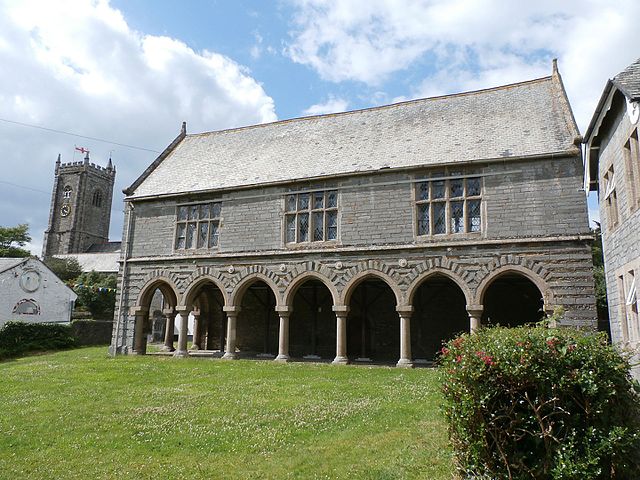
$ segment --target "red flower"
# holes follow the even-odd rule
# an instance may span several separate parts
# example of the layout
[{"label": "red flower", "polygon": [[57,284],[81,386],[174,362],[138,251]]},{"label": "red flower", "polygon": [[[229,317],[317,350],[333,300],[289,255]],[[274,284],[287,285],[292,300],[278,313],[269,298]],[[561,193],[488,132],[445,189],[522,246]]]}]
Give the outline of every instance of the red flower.
[{"label": "red flower", "polygon": [[461,355],[457,355],[455,361],[457,362],[455,363],[459,363],[463,360],[462,359]]},{"label": "red flower", "polygon": [[445,356],[449,353],[449,349],[443,346],[441,349],[441,353],[444,357]]}]

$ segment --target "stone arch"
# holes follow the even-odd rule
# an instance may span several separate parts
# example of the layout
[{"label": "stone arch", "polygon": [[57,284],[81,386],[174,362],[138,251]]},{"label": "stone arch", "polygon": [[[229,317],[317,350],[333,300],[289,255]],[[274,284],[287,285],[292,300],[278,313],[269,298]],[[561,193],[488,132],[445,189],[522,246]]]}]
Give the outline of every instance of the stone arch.
[{"label": "stone arch", "polygon": [[319,280],[330,292],[335,306],[340,303],[340,295],[336,287],[329,278],[315,271],[307,271],[295,277],[287,287],[283,295],[283,305],[292,307],[294,297],[299,287],[307,281],[310,280]]},{"label": "stone arch", "polygon": [[407,289],[405,295],[405,303],[410,306],[413,302],[413,298],[417,289],[432,276],[440,275],[446,277],[455,283],[463,293],[465,297],[467,305],[471,305],[474,299],[472,292],[468,285],[462,277],[451,270],[440,267],[435,267],[417,275]]},{"label": "stone arch", "polygon": [[171,308],[175,308],[179,303],[180,296],[176,282],[168,276],[158,275],[148,279],[139,292],[136,300],[135,307],[147,308],[151,302],[152,297],[155,291],[159,289]]},{"label": "stone arch", "polygon": [[229,305],[229,296],[222,279],[216,276],[207,273],[196,276],[192,276],[184,282],[187,286],[182,296],[181,302],[181,306],[189,306],[194,300],[195,294],[197,294],[200,287],[207,283],[211,283],[215,285],[221,293],[223,297],[225,305]]},{"label": "stone arch", "polygon": [[545,310],[552,310],[555,304],[555,300],[553,292],[544,277],[532,270],[524,266],[517,264],[507,264],[501,266],[490,272],[482,279],[477,287],[474,304],[479,305],[483,305],[485,293],[494,280],[502,276],[509,274],[519,274],[525,277],[535,285],[543,296]]},{"label": "stone arch", "polygon": [[348,305],[352,294],[360,283],[368,279],[378,279],[387,284],[394,294],[396,301],[396,306],[402,305],[403,297],[397,282],[389,275],[379,270],[365,270],[353,276],[343,287],[340,298],[341,305]]},{"label": "stone arch", "polygon": [[281,297],[279,289],[275,281],[269,276],[260,272],[254,272],[242,278],[233,289],[229,298],[228,306],[237,306],[241,303],[243,295],[252,284],[258,281],[264,282],[272,291],[276,299],[276,304],[281,306]]}]

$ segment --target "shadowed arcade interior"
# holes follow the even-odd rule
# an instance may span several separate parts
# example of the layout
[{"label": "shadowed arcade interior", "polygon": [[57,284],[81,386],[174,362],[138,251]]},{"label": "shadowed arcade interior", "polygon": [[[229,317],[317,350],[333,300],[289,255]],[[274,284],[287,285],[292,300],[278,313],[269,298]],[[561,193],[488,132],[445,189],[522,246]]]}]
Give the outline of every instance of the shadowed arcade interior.
[{"label": "shadowed arcade interior", "polygon": [[293,311],[290,321],[290,341],[289,350],[291,357],[311,360],[326,359],[332,359],[335,355],[336,333],[336,318],[332,309],[333,305],[333,300],[330,290],[319,280],[307,280],[297,290],[293,299]]},{"label": "shadowed arcade interior", "polygon": [[484,293],[483,303],[484,307],[482,318],[482,325],[497,325],[513,327],[539,321],[544,317],[543,302],[543,295],[534,283],[523,275],[515,273],[509,273],[500,276],[493,280]]},{"label": "shadowed arcade interior", "polygon": [[278,350],[279,318],[275,311],[276,298],[272,290],[265,282],[258,280],[250,285],[243,293],[240,305],[241,309],[238,317],[237,326],[236,348],[241,356],[256,356],[266,358],[276,357]]},{"label": "shadowed arcade interior", "polygon": [[411,322],[411,333],[412,355],[415,362],[419,363],[433,361],[441,347],[443,342],[455,337],[460,333],[469,331],[469,317],[467,312],[465,295],[457,284],[452,280],[443,275],[434,275],[424,281],[417,289],[414,294],[413,301],[414,310]]}]

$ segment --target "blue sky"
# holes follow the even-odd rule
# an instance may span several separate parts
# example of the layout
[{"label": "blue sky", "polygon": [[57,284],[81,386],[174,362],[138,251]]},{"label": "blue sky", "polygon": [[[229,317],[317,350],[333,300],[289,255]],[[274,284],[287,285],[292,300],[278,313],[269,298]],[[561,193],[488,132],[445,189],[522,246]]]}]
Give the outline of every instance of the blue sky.
[{"label": "blue sky", "polygon": [[[111,224],[111,239],[121,238],[124,189],[154,160],[156,153],[126,146],[162,151],[174,138],[185,119],[190,134],[301,116],[349,110],[405,100],[492,87],[551,74],[551,60],[556,57],[580,129],[584,132],[606,81],[640,56],[632,46],[640,44],[640,1],[581,0],[521,2],[506,0],[365,0],[193,1],[187,2],[139,0],[0,0],[0,140],[2,175],[0,179],[0,225],[30,224],[33,253],[39,253],[48,218],[54,163],[59,152],[63,162],[77,159],[75,145],[90,149],[92,161],[105,166],[110,155],[118,169]],[[57,133],[50,130],[69,132],[92,139]],[[51,130],[36,129],[22,124],[44,127]]]}]

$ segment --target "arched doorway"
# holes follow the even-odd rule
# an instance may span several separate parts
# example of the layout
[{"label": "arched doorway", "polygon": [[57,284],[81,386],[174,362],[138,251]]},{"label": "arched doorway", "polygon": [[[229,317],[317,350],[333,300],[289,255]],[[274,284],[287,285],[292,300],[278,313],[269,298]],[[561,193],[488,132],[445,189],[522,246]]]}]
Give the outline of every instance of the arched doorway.
[{"label": "arched doorway", "polygon": [[291,303],[293,311],[290,318],[289,327],[290,331],[289,350],[291,356],[309,360],[330,359],[335,356],[336,332],[336,318],[332,309],[333,305],[333,298],[331,292],[324,283],[316,279],[310,279],[301,284],[296,290]]},{"label": "arched doorway", "polygon": [[483,295],[482,301],[483,305],[482,325],[498,325],[512,327],[539,321],[544,317],[544,302],[542,293],[532,281],[522,274],[514,272],[509,272],[498,276],[490,282]]},{"label": "arched doorway", "polygon": [[463,292],[456,282],[444,275],[436,274],[430,276],[422,282],[414,292],[412,302],[414,309],[411,321],[411,341],[414,363],[426,363],[434,360],[443,342],[455,337],[460,333],[469,331],[469,318],[466,308],[467,301]]},{"label": "arched doorway", "polygon": [[360,282],[355,288],[348,299],[349,312],[347,318],[347,355],[350,361],[361,362],[395,362],[399,357],[400,347],[399,318],[396,308],[397,303],[395,294],[388,284],[380,278],[370,277]]},{"label": "arched doorway", "polygon": [[275,294],[269,285],[261,280],[256,280],[243,290],[239,304],[241,308],[238,317],[236,335],[236,348],[241,356],[256,356],[260,358],[275,358],[278,352],[279,318],[275,311],[275,307],[277,303]]},{"label": "arched doorway", "polygon": [[226,316],[223,310],[225,303],[224,295],[218,286],[212,280],[203,280],[190,290],[187,296],[187,305],[192,306],[191,321],[192,341],[191,350],[203,350],[210,351],[214,354],[223,355],[226,337]]},{"label": "arched doorway", "polygon": [[173,351],[173,343],[174,335],[173,322],[177,300],[177,296],[174,287],[166,280],[156,280],[149,283],[142,288],[135,310],[135,318],[133,351],[137,354],[145,354],[147,349],[147,342],[149,338],[153,341],[156,335],[161,340],[165,335],[165,331],[170,330],[170,343],[165,342],[165,350]]}]

